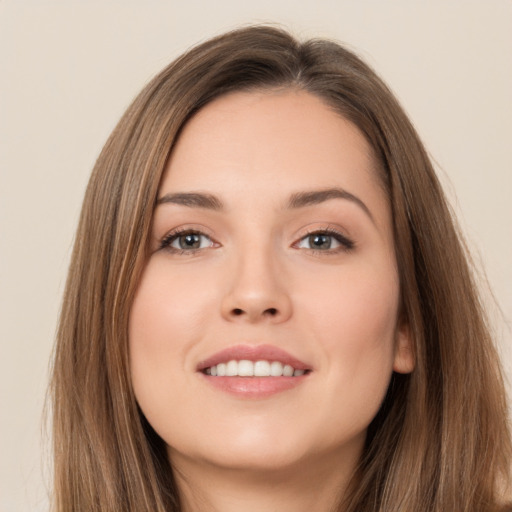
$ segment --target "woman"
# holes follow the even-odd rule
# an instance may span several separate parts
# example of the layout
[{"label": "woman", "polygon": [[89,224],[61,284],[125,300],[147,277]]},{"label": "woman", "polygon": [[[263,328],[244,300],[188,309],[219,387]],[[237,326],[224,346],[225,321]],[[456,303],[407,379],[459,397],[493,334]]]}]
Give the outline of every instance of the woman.
[{"label": "woman", "polygon": [[440,187],[421,142],[396,100],[376,75],[352,53],[329,41],[298,42],[285,32],[269,27],[250,27],[209,40],[177,59],[148,85],[124,115],[98,159],[87,190],[68,279],[57,343],[53,382],[55,465],[55,510],[149,511],[216,510],[466,511],[506,510],[511,448],[504,389],[498,361],[460,239]]}]

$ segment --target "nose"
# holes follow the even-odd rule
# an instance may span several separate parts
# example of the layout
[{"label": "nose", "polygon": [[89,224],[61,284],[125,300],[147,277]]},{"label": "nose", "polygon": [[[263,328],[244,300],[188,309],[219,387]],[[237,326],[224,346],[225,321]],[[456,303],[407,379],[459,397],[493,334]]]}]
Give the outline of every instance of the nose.
[{"label": "nose", "polygon": [[228,287],[221,304],[222,316],[227,320],[233,322],[239,322],[256,323],[260,322],[279,323],[287,321],[292,316],[292,303],[283,273],[271,255],[257,254],[253,252],[238,260],[228,279]]}]

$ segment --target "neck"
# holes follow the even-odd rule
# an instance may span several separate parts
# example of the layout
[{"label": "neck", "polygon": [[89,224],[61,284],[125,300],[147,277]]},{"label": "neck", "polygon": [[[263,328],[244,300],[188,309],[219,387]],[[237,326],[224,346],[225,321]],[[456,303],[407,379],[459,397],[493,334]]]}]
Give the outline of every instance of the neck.
[{"label": "neck", "polygon": [[335,460],[331,457],[316,461],[310,460],[289,468],[270,469],[224,468],[204,462],[193,461],[177,456],[172,457],[175,476],[179,489],[183,512],[255,512],[267,511],[292,512],[333,512],[338,509],[337,505],[346,490],[357,463],[359,452],[356,457]]}]

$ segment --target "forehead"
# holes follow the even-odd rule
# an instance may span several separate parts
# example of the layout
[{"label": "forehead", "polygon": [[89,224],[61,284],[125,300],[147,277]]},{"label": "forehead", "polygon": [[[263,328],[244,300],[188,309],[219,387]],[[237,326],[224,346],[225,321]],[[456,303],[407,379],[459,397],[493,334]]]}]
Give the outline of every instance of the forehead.
[{"label": "forehead", "polygon": [[232,93],[217,99],[200,110],[185,126],[173,151],[162,182],[161,193],[205,190],[219,195],[246,196],[277,196],[304,190],[341,187],[353,193],[367,197],[369,201],[386,202],[371,148],[360,130],[314,95],[298,90],[265,91]]}]

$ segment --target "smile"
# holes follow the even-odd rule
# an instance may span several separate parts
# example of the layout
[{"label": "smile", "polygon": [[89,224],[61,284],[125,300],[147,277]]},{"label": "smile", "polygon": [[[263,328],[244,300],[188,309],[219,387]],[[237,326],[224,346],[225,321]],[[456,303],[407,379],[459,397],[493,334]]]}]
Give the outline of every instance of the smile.
[{"label": "smile", "polygon": [[236,345],[220,351],[198,364],[197,370],[207,383],[219,390],[241,399],[263,399],[300,386],[305,380],[309,380],[309,375],[313,370],[312,366],[298,359],[287,352],[275,346],[269,345]]},{"label": "smile", "polygon": [[248,360],[231,360],[226,363],[221,363],[205,368],[204,373],[211,376],[244,377],[295,377],[304,375],[309,370],[301,369],[297,369],[288,364],[284,364],[278,361],[259,360],[255,362]]}]

